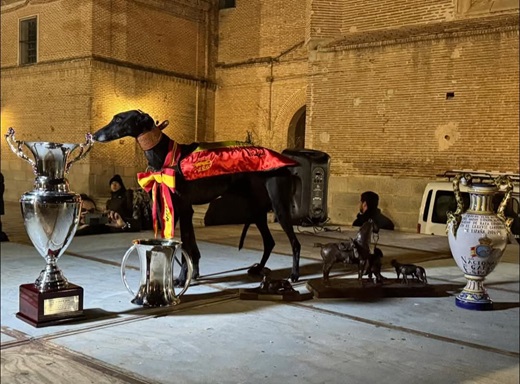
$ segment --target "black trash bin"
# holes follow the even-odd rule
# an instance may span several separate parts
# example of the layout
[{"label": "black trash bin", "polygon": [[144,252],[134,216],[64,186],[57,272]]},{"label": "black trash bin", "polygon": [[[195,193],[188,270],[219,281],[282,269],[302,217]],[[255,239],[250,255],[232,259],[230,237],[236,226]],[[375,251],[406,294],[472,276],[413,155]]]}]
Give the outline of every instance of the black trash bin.
[{"label": "black trash bin", "polygon": [[328,218],[327,200],[328,188],[328,183],[330,171],[330,156],[326,153],[318,150],[302,149],[285,149],[282,154],[297,161],[301,165],[288,168],[292,171],[291,172],[295,189],[291,209],[293,225],[311,226],[320,225],[326,222]]}]

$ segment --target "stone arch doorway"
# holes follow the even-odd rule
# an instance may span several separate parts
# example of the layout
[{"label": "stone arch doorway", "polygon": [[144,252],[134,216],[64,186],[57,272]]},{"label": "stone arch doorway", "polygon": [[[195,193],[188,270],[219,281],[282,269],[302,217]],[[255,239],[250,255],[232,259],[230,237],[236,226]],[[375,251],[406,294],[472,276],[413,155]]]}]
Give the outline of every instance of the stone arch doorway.
[{"label": "stone arch doorway", "polygon": [[301,149],[305,148],[305,140],[306,118],[306,106],[303,106],[294,114],[289,124],[287,139],[287,148],[296,149]]}]

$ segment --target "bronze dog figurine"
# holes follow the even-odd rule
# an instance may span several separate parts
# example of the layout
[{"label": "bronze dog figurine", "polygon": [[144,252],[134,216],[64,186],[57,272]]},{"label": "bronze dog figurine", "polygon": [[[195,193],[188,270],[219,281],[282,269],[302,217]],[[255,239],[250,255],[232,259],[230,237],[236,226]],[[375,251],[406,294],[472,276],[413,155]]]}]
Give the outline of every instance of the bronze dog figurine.
[{"label": "bronze dog figurine", "polygon": [[370,219],[362,225],[355,238],[350,239],[346,242],[334,243],[330,243],[323,245],[318,243],[314,244],[321,247],[321,254],[323,261],[323,279],[326,283],[329,279],[329,274],[332,267],[335,263],[341,261],[345,264],[358,264],[358,280],[363,283],[362,277],[368,274],[371,281],[374,273],[377,282],[381,282],[383,278],[380,273],[381,266],[378,268],[374,263],[380,262],[382,252],[376,256],[371,250],[371,239],[375,233],[378,237],[379,228],[375,222]]},{"label": "bronze dog figurine", "polygon": [[343,262],[346,266],[349,264],[359,264],[359,258],[356,253],[354,242],[342,242],[338,243],[326,243],[328,244],[315,243],[314,246],[322,248],[320,253],[323,260],[323,281],[328,282],[331,269],[338,262]]},{"label": "bronze dog figurine", "polygon": [[427,281],[425,269],[423,267],[412,264],[402,264],[393,259],[391,262],[391,264],[395,269],[397,276],[397,280],[400,281],[400,277],[402,274],[403,278],[402,277],[403,283],[408,284],[408,280],[407,276],[410,276],[415,279],[424,284],[427,284]]},{"label": "bronze dog figurine", "polygon": [[[315,243],[314,246],[322,248],[320,253],[323,260],[323,281],[328,283],[330,272],[334,264],[341,262],[346,266],[350,264],[353,265],[358,265],[359,270],[361,267],[356,243],[352,241],[353,242],[327,243],[328,244]],[[373,281],[373,276],[375,276],[376,283],[380,283],[385,279],[381,274],[381,270],[383,253],[379,248],[375,247],[374,252],[368,254],[368,261],[366,271],[361,272],[363,276],[366,275],[370,281]]]},{"label": "bronze dog figurine", "polygon": [[292,286],[288,280],[282,279],[273,279],[267,274],[265,274],[261,283],[258,289],[258,293],[269,294],[281,294],[295,292],[294,288]]}]

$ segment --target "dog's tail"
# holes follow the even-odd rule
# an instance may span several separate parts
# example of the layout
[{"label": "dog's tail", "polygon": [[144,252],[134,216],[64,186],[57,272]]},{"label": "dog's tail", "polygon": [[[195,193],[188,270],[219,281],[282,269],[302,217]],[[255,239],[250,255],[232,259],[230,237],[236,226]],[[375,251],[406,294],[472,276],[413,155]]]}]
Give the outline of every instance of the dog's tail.
[{"label": "dog's tail", "polygon": [[242,233],[240,239],[238,249],[241,250],[243,246],[244,242],[248,229],[250,225],[250,223],[248,223],[244,225]]}]

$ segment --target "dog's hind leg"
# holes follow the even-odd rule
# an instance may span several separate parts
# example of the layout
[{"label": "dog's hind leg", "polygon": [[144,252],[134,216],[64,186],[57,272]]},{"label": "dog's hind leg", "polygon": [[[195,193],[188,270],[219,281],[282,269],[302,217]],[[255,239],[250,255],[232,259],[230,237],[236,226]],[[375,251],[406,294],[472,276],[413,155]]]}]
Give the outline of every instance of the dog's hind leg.
[{"label": "dog's hind leg", "polygon": [[292,196],[290,179],[287,174],[284,176],[271,177],[265,183],[272,206],[272,208],[280,225],[286,234],[290,242],[292,248],[293,258],[292,269],[290,278],[293,283],[298,281],[300,276],[299,265],[300,259],[301,245],[294,231],[292,222],[290,209]]},{"label": "dog's hind leg", "polygon": [[261,260],[259,264],[255,264],[248,270],[248,274],[254,276],[263,276],[263,270],[266,264],[275,245],[274,239],[269,229],[267,222],[267,214],[263,214],[258,216],[255,223],[260,233],[262,238],[264,251]]}]

